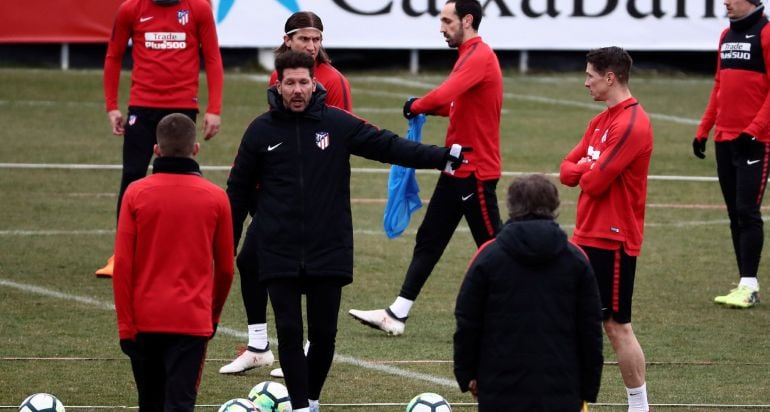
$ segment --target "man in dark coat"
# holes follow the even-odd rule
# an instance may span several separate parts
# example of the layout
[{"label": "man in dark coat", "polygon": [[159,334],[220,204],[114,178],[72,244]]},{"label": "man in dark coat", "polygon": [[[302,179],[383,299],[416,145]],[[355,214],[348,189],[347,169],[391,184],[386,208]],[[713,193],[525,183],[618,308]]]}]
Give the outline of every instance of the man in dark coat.
[{"label": "man in dark coat", "polygon": [[[259,281],[266,285],[275,317],[280,360],[294,412],[315,412],[319,410],[319,397],[333,359],[342,286],[353,281],[353,233],[350,200],[350,155],[416,168],[457,168],[463,163],[462,154],[452,156],[448,148],[424,145],[404,139],[385,129],[380,129],[345,111],[325,104],[326,92],[314,79],[314,59],[306,53],[288,51],[276,57],[278,84],[268,90],[269,111],[256,118],[245,132],[227,182],[227,188],[232,210],[235,245],[240,238],[244,220],[250,208],[254,210],[252,224],[257,245],[256,252],[259,265]],[[307,328],[310,344],[306,356],[303,350],[302,294],[306,296]]]},{"label": "man in dark coat", "polygon": [[559,200],[557,188],[544,175],[531,175],[514,180],[508,190],[507,201],[511,217],[496,238],[484,244],[474,257],[460,289],[455,310],[457,329],[454,336],[454,373],[462,391],[469,391],[479,400],[479,411],[579,411],[583,401],[595,402],[599,389],[603,360],[600,297],[592,269],[582,250],[567,241],[567,237],[555,221]]}]

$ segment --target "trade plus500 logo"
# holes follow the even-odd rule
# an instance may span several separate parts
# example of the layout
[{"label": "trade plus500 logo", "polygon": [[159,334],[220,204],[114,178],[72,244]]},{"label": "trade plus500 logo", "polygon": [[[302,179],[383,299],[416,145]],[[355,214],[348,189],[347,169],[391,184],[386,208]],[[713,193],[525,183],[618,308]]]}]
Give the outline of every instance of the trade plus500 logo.
[{"label": "trade plus500 logo", "polygon": [[[221,23],[226,17],[234,4],[235,0],[220,0],[217,11],[217,23]],[[293,13],[299,11],[300,11],[300,6],[296,0],[275,0],[280,4]]]}]

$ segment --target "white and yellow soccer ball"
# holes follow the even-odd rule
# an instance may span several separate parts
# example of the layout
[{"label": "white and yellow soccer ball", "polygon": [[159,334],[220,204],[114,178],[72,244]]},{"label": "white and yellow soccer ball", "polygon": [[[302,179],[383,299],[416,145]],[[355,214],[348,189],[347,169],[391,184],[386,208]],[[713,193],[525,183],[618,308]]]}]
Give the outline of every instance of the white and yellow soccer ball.
[{"label": "white and yellow soccer ball", "polygon": [[65,407],[61,401],[53,395],[46,393],[36,393],[31,395],[24,400],[19,407],[19,412],[65,412]]},{"label": "white and yellow soccer ball", "polygon": [[415,396],[408,404],[406,408],[406,412],[451,412],[452,410],[450,405],[442,396],[435,393],[426,392]]},{"label": "white and yellow soccer ball", "polygon": [[249,399],[239,398],[228,400],[228,401],[221,405],[218,412],[260,412],[257,408]]},{"label": "white and yellow soccer ball", "polygon": [[248,397],[256,406],[260,412],[291,412],[292,408],[287,388],[283,384],[272,381],[265,381],[259,383],[252,388],[248,395]]}]

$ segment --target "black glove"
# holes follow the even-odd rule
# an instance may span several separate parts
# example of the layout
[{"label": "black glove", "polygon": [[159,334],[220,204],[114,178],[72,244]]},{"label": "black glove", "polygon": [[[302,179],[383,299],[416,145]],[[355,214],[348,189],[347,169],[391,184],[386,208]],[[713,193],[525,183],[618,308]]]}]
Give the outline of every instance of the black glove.
[{"label": "black glove", "polygon": [[122,352],[128,356],[131,357],[137,353],[137,344],[135,340],[127,339],[121,339],[120,342],[120,347]]},{"label": "black glove", "polygon": [[751,147],[757,142],[755,137],[745,132],[741,132],[738,136],[734,141],[735,148],[737,152],[744,155],[748,155],[751,151]]},{"label": "black glove", "polygon": [[450,150],[447,150],[445,157],[445,162],[449,162],[449,166],[453,171],[459,169],[463,164],[467,164],[469,162],[464,157],[463,152],[469,152],[473,150],[471,147],[462,147],[460,152],[458,156],[452,155]]},{"label": "black glove", "polygon": [[209,335],[209,340],[213,339],[217,331],[218,325],[218,323],[213,323],[213,330],[210,336]]},{"label": "black glove", "polygon": [[693,152],[695,156],[701,159],[705,159],[706,142],[707,138],[695,137],[692,142]]},{"label": "black glove", "polygon": [[413,102],[418,99],[416,97],[412,97],[407,100],[406,101],[403,108],[403,116],[407,119],[411,119],[417,116],[417,114],[413,113],[412,114],[411,107],[413,103]]}]

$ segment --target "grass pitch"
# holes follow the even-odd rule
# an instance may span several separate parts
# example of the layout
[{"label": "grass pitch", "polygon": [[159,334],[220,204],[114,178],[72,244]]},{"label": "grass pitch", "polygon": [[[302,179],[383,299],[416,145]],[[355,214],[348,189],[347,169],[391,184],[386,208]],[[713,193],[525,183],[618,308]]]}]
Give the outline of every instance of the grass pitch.
[{"label": "grass pitch", "polygon": [[[121,144],[120,137],[111,136],[103,106],[100,71],[0,70],[0,315],[0,407],[13,407],[33,392],[55,393],[70,410],[114,410],[137,405],[129,363],[119,350],[109,280],[95,279],[93,272],[112,251]],[[632,91],[652,116],[656,144],[651,162],[645,244],[638,265],[633,325],[647,356],[649,397],[656,410],[770,410],[770,311],[766,303],[745,311],[715,307],[712,298],[729,290],[737,279],[726,219],[717,182],[690,179],[716,176],[711,142],[704,162],[692,157],[690,141],[711,89],[710,78],[640,74],[631,79]],[[400,287],[423,210],[413,216],[411,228],[400,238],[388,241],[381,227],[388,174],[353,172],[352,188],[356,251],[354,284],[344,288],[336,360],[321,398],[324,411],[399,411],[418,392],[440,392],[459,410],[471,410],[472,398],[455,388],[451,367],[454,299],[475,245],[462,224],[415,305],[404,336],[394,339],[354,322],[346,313],[349,308],[381,308],[391,303]],[[577,143],[587,123],[603,106],[590,100],[582,84],[582,73],[522,76],[508,73],[505,77],[505,97],[501,140],[504,175],[497,189],[503,206],[504,190],[515,172],[557,173],[562,157]],[[222,133],[203,144],[199,159],[206,177],[223,187],[242,134],[251,119],[265,109],[266,76],[226,74]],[[211,342],[198,400],[200,410],[213,410],[229,398],[244,397],[255,383],[268,379],[268,370],[255,370],[239,376],[220,376],[217,371],[245,342],[245,320],[237,277],[216,338]],[[423,94],[444,80],[445,73],[415,76],[393,73],[348,73],[353,90],[354,112],[379,126],[403,133],[407,125],[400,115],[404,98]],[[608,343],[600,401],[590,409],[625,411],[625,392]],[[559,221],[569,233],[574,224],[576,189],[559,186],[563,203]],[[442,144],[447,121],[431,117],[423,132],[423,142]],[[418,174],[423,198],[428,199],[438,174],[424,171]],[[355,157],[353,168],[388,168],[384,165]],[[121,92],[123,112],[130,78],[124,73]],[[767,261],[760,266],[760,282],[767,283]]]}]

